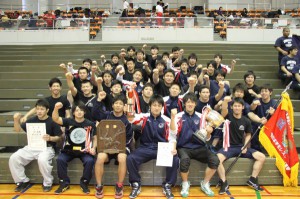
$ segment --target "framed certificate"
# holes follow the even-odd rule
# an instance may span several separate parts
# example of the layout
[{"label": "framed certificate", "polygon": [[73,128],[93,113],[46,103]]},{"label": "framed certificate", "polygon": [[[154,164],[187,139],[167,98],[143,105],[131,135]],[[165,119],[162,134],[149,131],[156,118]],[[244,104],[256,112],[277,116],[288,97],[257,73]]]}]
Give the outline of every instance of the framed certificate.
[{"label": "framed certificate", "polygon": [[46,124],[44,123],[26,123],[27,138],[28,142],[28,147],[33,150],[38,150],[42,151],[47,149],[47,145],[46,141],[42,138],[45,134],[46,136]]}]

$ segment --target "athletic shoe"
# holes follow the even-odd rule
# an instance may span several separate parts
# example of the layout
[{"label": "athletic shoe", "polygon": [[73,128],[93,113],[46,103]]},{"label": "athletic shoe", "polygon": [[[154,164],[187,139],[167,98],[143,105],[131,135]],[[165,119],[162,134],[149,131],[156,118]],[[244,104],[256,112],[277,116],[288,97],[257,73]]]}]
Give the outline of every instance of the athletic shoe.
[{"label": "athletic shoe", "polygon": [[183,181],[181,187],[182,185],[181,193],[180,191],[181,196],[185,198],[188,197],[189,194],[190,182],[188,181],[184,182]]},{"label": "athletic shoe", "polygon": [[205,185],[203,180],[202,182],[201,180],[200,185],[200,187],[203,192],[208,196],[214,196],[214,192],[210,189],[210,184],[208,181]]},{"label": "athletic shoe", "polygon": [[263,190],[260,186],[258,182],[258,179],[251,176],[247,182],[248,185],[257,191],[263,191]]},{"label": "athletic shoe", "polygon": [[62,180],[60,180],[60,184],[58,188],[55,192],[55,194],[60,194],[64,192],[70,188],[69,184],[68,184]]},{"label": "athletic shoe", "polygon": [[116,183],[115,188],[115,198],[118,199],[122,198],[123,196],[123,183]]},{"label": "athletic shoe", "polygon": [[163,185],[163,193],[166,197],[168,199],[174,199],[174,195],[172,193],[171,186],[173,185],[166,183],[167,184]]},{"label": "athletic shoe", "polygon": [[87,180],[80,180],[80,186],[83,192],[83,193],[88,194],[90,193],[90,189],[88,188],[88,184]]},{"label": "athletic shoe", "polygon": [[141,191],[141,187],[139,183],[137,182],[135,182],[131,184],[132,190],[129,196],[130,199],[134,199],[135,198],[139,195]]},{"label": "athletic shoe", "polygon": [[96,189],[95,197],[99,199],[103,198],[104,194],[103,193],[103,185],[98,185],[94,188]]},{"label": "athletic shoe", "polygon": [[229,188],[229,186],[227,180],[224,181],[226,182],[221,181],[221,183],[219,193],[221,195],[225,194],[226,192]]},{"label": "athletic shoe", "polygon": [[17,192],[21,192],[25,190],[30,184],[30,181],[26,182],[20,182],[16,184],[16,187],[14,191]]},{"label": "athletic shoe", "polygon": [[44,192],[48,192],[52,190],[52,186],[46,186],[42,185],[43,191]]}]

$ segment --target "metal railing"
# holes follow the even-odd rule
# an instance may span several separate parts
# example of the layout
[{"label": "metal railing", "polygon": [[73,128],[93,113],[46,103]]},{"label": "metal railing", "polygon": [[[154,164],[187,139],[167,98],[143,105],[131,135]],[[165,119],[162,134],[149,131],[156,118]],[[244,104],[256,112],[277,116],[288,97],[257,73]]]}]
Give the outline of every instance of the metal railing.
[{"label": "metal railing", "polygon": [[48,29],[46,30],[57,29],[89,29],[90,27],[90,19],[86,19],[74,18],[76,19],[70,18],[66,18],[64,19],[54,19],[56,20],[50,19],[21,19],[23,20],[11,19],[6,20],[4,19],[0,20],[0,28],[3,30],[43,30]]}]

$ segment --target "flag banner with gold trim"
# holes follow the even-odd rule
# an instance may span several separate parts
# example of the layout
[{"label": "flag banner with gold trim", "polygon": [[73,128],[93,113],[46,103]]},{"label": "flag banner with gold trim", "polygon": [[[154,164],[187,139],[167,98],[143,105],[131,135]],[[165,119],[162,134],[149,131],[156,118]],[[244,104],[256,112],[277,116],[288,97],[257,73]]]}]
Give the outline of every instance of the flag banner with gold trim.
[{"label": "flag banner with gold trim", "polygon": [[288,93],[283,93],[281,102],[278,107],[274,113],[268,121],[263,127],[260,131],[259,138],[260,142],[264,147],[270,156],[276,158],[276,165],[279,170],[283,176],[283,186],[293,186],[297,187],[298,183],[298,170],[299,162],[298,155],[295,144],[293,135],[294,125],[294,114],[292,104],[290,99]]}]

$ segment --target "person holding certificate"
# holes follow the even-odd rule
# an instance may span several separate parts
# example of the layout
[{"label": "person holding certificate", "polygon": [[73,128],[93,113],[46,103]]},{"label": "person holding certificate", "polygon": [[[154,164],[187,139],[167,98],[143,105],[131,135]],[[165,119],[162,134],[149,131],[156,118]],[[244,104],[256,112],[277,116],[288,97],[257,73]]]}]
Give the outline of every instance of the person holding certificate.
[{"label": "person holding certificate", "polygon": [[[188,93],[183,97],[183,101],[185,109],[184,111],[177,114],[175,118],[175,123],[177,131],[177,147],[178,153],[180,160],[180,172],[182,179],[182,184],[181,197],[188,197],[189,193],[190,183],[188,180],[189,169],[190,165],[190,160],[195,159],[204,163],[207,163],[208,165],[205,172],[204,180],[200,182],[201,186],[201,190],[208,196],[214,196],[214,192],[210,188],[209,182],[212,177],[215,173],[217,169],[219,164],[219,160],[216,154],[212,153],[206,146],[205,140],[206,142],[211,138],[211,134],[213,130],[213,128],[207,124],[206,120],[202,112],[202,114],[195,111],[195,108],[197,104],[197,96],[193,93]],[[202,133],[203,132],[205,139],[204,141],[198,139],[193,136],[195,132],[199,131],[199,126]]]},{"label": "person holding certificate", "polygon": [[55,106],[54,110],[52,114],[53,121],[62,126],[66,127],[66,139],[63,148],[57,158],[57,170],[58,176],[60,180],[60,184],[59,188],[54,193],[59,194],[70,188],[70,179],[67,174],[67,169],[68,163],[75,158],[80,158],[84,166],[83,175],[80,180],[80,186],[83,192],[87,194],[90,192],[88,185],[92,177],[92,173],[94,166],[94,157],[96,149],[97,144],[97,140],[94,122],[88,120],[84,117],[86,112],[86,108],[84,103],[80,102],[73,105],[72,110],[73,118],[65,118],[59,117],[59,109],[63,107],[62,103],[58,102]]},{"label": "person holding certificate", "polygon": [[174,121],[173,120],[161,114],[162,109],[164,106],[164,101],[161,95],[153,95],[150,99],[149,103],[150,109],[150,113],[135,114],[133,118],[128,116],[129,121],[134,124],[141,126],[140,146],[127,157],[127,166],[129,174],[129,181],[131,184],[132,190],[129,196],[131,199],[135,198],[140,194],[141,190],[141,177],[139,174],[139,167],[141,164],[157,158],[158,144],[160,142],[165,142],[174,143],[174,147],[170,154],[173,155],[173,161],[171,167],[166,167],[166,178],[163,184],[163,192],[168,199],[172,199],[175,197],[172,193],[171,187],[175,185],[177,178],[177,171],[179,164],[179,159],[177,155],[176,146],[176,135],[175,124],[171,122]]},{"label": "person holding certificate", "polygon": [[39,169],[43,177],[43,183],[42,187],[44,192],[48,192],[52,189],[53,177],[51,174],[53,166],[51,164],[53,158],[55,154],[54,148],[56,144],[61,138],[62,132],[60,126],[53,122],[52,118],[47,115],[49,108],[49,103],[44,99],[40,99],[35,103],[36,115],[25,122],[21,124],[21,128],[27,133],[28,141],[28,145],[23,148],[12,154],[9,160],[9,166],[14,182],[18,185],[15,189],[16,192],[21,192],[27,188],[30,184],[30,179],[26,176],[24,167],[32,161],[36,159],[38,162]]}]

